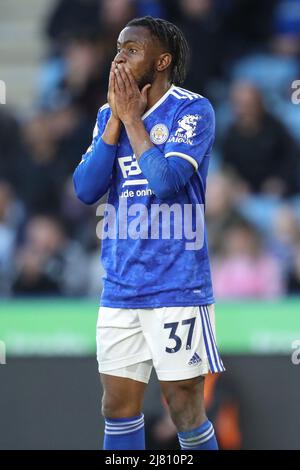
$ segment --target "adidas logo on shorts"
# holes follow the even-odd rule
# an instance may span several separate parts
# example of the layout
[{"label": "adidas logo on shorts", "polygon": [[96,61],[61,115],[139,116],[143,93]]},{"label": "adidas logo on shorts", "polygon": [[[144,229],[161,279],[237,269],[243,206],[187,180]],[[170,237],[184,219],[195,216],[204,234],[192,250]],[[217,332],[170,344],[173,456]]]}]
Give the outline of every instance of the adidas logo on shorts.
[{"label": "adidas logo on shorts", "polygon": [[201,358],[200,357],[197,353],[194,353],[194,354],[188,363],[188,365],[194,365],[202,362]]}]

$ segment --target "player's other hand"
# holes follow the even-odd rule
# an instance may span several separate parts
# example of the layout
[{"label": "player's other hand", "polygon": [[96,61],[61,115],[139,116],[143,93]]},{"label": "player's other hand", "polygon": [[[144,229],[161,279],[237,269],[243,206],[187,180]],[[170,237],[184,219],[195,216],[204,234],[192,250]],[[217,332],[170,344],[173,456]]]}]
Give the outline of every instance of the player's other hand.
[{"label": "player's other hand", "polygon": [[115,84],[116,106],[118,111],[118,115],[122,122],[126,125],[126,123],[133,122],[141,118],[147,106],[148,100],[148,92],[151,86],[150,84],[145,85],[140,92],[138,85],[129,68],[123,64],[119,64],[114,68],[115,78]]},{"label": "player's other hand", "polygon": [[115,79],[116,81],[115,74],[115,69],[116,65],[113,61],[112,63],[109,76],[109,81],[107,99],[108,103],[110,106],[111,111],[112,115],[115,119],[119,120],[119,118],[116,105],[115,84]]}]

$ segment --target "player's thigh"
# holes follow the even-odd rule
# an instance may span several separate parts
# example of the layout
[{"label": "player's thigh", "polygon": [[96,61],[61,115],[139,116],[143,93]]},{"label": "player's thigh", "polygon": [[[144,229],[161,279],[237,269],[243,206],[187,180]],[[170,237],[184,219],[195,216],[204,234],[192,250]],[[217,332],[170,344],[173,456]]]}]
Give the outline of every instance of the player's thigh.
[{"label": "player's thigh", "polygon": [[105,417],[112,418],[117,418],[128,417],[138,415],[141,413],[145,391],[147,383],[127,378],[101,373],[100,377],[103,390],[102,407],[102,412]]},{"label": "player's thigh", "polygon": [[[135,380],[146,381],[150,371],[151,373],[151,367],[145,362],[151,360],[151,353],[145,340],[137,311],[133,309],[127,309],[100,307],[98,315],[96,340],[97,342],[97,356],[100,373],[106,373],[113,375],[120,376],[120,373],[111,374],[114,370],[127,370],[124,376]],[[134,370],[127,368],[137,364],[143,364],[138,369]]]}]

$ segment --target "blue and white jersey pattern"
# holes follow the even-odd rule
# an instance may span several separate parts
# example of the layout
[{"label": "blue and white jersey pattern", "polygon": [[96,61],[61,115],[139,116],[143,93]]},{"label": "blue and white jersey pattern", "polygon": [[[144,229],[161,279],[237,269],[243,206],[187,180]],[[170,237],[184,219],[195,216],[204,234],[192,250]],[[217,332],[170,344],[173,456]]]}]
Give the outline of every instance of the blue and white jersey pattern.
[{"label": "blue and white jersey pattern", "polygon": [[[147,236],[136,239],[120,237],[118,225],[116,239],[105,238],[102,242],[102,262],[106,273],[101,301],[101,305],[109,307],[140,308],[167,306],[177,306],[206,305],[214,302],[206,235],[204,230],[202,249],[186,250],[187,239],[164,239],[160,236],[158,240]],[[156,207],[158,211],[162,204],[176,204],[181,207],[185,205],[196,206],[205,204],[206,179],[215,130],[214,112],[208,100],[199,95],[173,85],[159,101],[142,116],[143,121],[151,140],[167,158],[174,156],[183,158],[194,167],[194,173],[184,188],[168,201],[161,201],[152,191],[138,164],[124,128],[122,129],[118,145],[117,154],[109,187],[108,204],[113,205],[118,215],[121,210],[120,202],[126,201],[128,213],[134,204],[140,204],[149,209]],[[111,112],[108,105],[104,105],[99,111],[91,146],[83,157],[85,159],[103,132]],[[134,219],[134,215],[128,215],[128,223]]]}]

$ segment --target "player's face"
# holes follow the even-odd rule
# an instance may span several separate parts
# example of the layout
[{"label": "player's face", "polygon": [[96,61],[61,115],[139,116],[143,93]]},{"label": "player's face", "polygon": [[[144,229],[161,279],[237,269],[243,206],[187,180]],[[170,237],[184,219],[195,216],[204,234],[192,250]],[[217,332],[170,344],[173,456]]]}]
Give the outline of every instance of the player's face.
[{"label": "player's face", "polygon": [[140,89],[148,83],[152,84],[155,78],[156,74],[155,64],[159,53],[157,41],[153,38],[147,28],[136,26],[131,27],[127,27],[121,31],[118,39],[117,46],[118,52],[114,60],[116,64],[122,63],[130,69],[137,82]]}]

